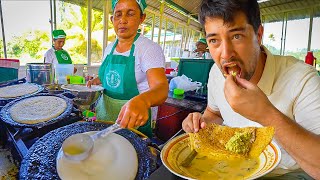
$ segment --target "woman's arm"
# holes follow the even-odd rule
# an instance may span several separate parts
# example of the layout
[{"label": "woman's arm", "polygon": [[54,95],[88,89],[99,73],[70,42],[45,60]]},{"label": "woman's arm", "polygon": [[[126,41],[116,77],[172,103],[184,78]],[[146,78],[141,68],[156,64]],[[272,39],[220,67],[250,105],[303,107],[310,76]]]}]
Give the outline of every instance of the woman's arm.
[{"label": "woman's arm", "polygon": [[149,117],[148,110],[149,112],[150,107],[156,106],[162,104],[166,99],[168,95],[168,82],[166,78],[164,68],[153,68],[148,70],[146,74],[148,82],[150,89],[147,91],[136,96],[127,102],[122,108],[118,117],[118,122],[120,122],[121,127],[126,127],[131,128],[144,125],[147,121]]},{"label": "woman's arm", "polygon": [[138,95],[138,97],[143,99],[148,105],[150,107],[156,106],[161,104],[164,103],[168,96],[168,92],[169,90],[168,85],[168,81],[166,77],[165,72],[163,68],[152,68],[147,71],[147,78],[150,89],[147,91],[143,93]]}]

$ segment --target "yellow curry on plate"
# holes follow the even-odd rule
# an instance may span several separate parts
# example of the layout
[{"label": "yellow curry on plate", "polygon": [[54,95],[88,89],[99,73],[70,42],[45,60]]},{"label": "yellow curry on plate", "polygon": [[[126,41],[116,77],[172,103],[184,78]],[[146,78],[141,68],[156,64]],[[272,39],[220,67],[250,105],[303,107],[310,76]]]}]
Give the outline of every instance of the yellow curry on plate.
[{"label": "yellow curry on plate", "polygon": [[[266,173],[276,166],[279,161],[279,150],[272,145],[272,148],[269,144],[271,141],[274,134],[274,129],[269,127],[263,128],[250,127],[246,128],[232,128],[224,126],[214,125],[210,125],[205,129],[201,130],[197,133],[190,133],[176,138],[164,148],[161,157],[166,167],[172,172],[181,177],[195,179],[233,179],[249,179],[253,177],[261,176],[262,173]],[[180,165],[194,148],[198,153],[189,166],[185,167]]]}]

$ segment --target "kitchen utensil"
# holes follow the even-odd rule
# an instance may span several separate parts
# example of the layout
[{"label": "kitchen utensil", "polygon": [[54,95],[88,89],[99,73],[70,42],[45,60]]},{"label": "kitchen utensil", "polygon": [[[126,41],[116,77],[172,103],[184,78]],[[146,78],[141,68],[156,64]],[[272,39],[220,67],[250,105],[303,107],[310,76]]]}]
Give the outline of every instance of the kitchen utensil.
[{"label": "kitchen utensil", "polygon": [[[102,86],[94,85],[89,88],[84,85],[77,85],[71,84],[61,85],[62,90],[63,89],[69,91],[76,97],[74,98],[73,99],[73,103],[79,106],[89,106],[93,104],[99,97],[104,89]],[[81,107],[80,108],[81,110]]]},{"label": "kitchen utensil", "polygon": [[[134,180],[137,175],[138,166],[139,162],[138,161],[137,152],[131,143],[124,137],[116,133],[110,133],[107,137],[99,139],[94,142],[94,146],[90,154],[90,156],[83,161],[74,161],[67,159],[64,154],[62,149],[59,150],[56,160],[57,172],[61,180],[74,179],[88,179],[96,180],[100,179],[129,180]],[[97,132],[92,131],[84,133],[90,135],[94,134]]]},{"label": "kitchen utensil", "polygon": [[43,85],[46,91],[48,91],[49,94],[60,94],[64,92],[64,90],[62,89],[60,84],[45,84]]},{"label": "kitchen utensil", "polygon": [[72,64],[56,64],[54,68],[55,68],[55,82],[59,84],[67,84],[67,76],[69,75],[73,75],[74,69],[74,65]]},{"label": "kitchen utensil", "polygon": [[[57,157],[60,151],[62,151],[61,147],[64,140],[74,134],[83,133],[102,130],[110,126],[109,122],[104,121],[94,122],[87,122],[81,121],[65,126],[56,129],[49,132],[45,135],[40,138],[31,146],[21,162],[18,179],[31,180],[36,179],[40,177],[43,179],[62,179],[58,177],[57,167]],[[156,158],[150,152],[148,146],[148,142],[141,139],[138,135],[131,131],[127,129],[123,129],[116,132],[115,133],[127,139],[133,146],[135,148],[138,159],[138,171],[136,175],[136,179],[146,179],[157,169],[156,162]],[[108,168],[108,166],[104,166],[101,168]],[[74,164],[78,164],[78,162],[74,162]]]},{"label": "kitchen utensil", "polygon": [[53,81],[53,71],[52,64],[50,63],[27,63],[26,66],[26,76],[27,82],[36,83],[40,85],[45,84],[51,84]]},{"label": "kitchen utensil", "polygon": [[121,129],[120,125],[116,123],[107,128],[92,135],[82,134],[76,134],[71,136],[64,141],[62,145],[62,149],[65,157],[68,159],[75,161],[81,161],[87,158],[90,154],[93,148],[95,140],[102,137],[105,137],[111,133],[112,133]]},{"label": "kitchen utensil", "polygon": [[198,153],[193,149],[190,153],[180,164],[181,166],[186,167],[190,166],[190,165],[192,161],[196,156]]}]

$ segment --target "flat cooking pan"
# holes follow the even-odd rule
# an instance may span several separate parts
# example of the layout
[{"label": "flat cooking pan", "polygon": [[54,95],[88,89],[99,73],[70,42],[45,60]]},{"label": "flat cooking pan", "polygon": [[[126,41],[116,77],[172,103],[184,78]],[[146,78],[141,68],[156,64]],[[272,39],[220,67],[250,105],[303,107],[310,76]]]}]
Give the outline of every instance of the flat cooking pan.
[{"label": "flat cooking pan", "polygon": [[[37,94],[43,91],[44,90],[43,86],[33,83],[28,83],[31,84],[36,85],[38,86],[38,90],[36,92],[29,94],[25,94],[27,95],[11,98],[1,98],[0,96],[0,106],[4,106],[8,103],[16,99],[30,96]],[[14,85],[21,84],[25,83],[25,80],[23,79],[9,83],[5,84],[1,84],[0,87],[1,88],[8,86]]]},{"label": "flat cooking pan", "polygon": [[[24,158],[21,163],[19,174],[19,179],[27,180],[40,179],[60,179],[57,173],[56,162],[56,158],[60,148],[64,140],[68,137],[74,134],[78,133],[82,133],[90,131],[99,131],[111,125],[109,124],[93,122],[78,122],[54,130],[50,132],[35,142],[29,150],[27,154]],[[122,129],[116,133],[126,138],[134,147],[137,153],[138,159],[138,171],[135,180],[147,179],[156,168],[156,157],[151,154],[148,147],[147,142],[143,140],[134,133],[126,129]]]},{"label": "flat cooking pan", "polygon": [[[62,120],[69,115],[70,115],[73,107],[72,101],[68,98],[62,95],[42,94],[36,94],[38,95],[34,95],[21,98],[15,100],[10,102],[4,106],[1,110],[0,114],[1,120],[5,123],[6,123],[15,127],[35,128],[41,128],[45,126],[53,124],[61,120]],[[10,113],[10,108],[15,104],[20,101],[29,98],[35,97],[38,96],[54,96],[59,97],[65,100],[67,104],[67,107],[63,113],[62,113],[57,117],[45,122],[34,124],[25,124],[14,121],[11,117],[9,111]]]}]

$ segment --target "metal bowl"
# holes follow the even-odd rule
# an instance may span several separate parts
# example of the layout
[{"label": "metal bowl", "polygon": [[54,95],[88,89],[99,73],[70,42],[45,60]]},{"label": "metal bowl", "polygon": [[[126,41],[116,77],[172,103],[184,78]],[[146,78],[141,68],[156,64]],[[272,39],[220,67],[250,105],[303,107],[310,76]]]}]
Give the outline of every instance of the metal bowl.
[{"label": "metal bowl", "polygon": [[64,90],[62,89],[60,84],[45,84],[43,85],[46,91],[48,91],[49,94],[60,94],[64,92]]},{"label": "metal bowl", "polygon": [[79,106],[89,106],[93,104],[99,97],[101,95],[104,88],[100,86],[94,85],[89,88],[84,85],[71,84],[61,85],[62,90],[63,89],[69,91],[76,97],[74,98],[73,99],[73,103]]}]

